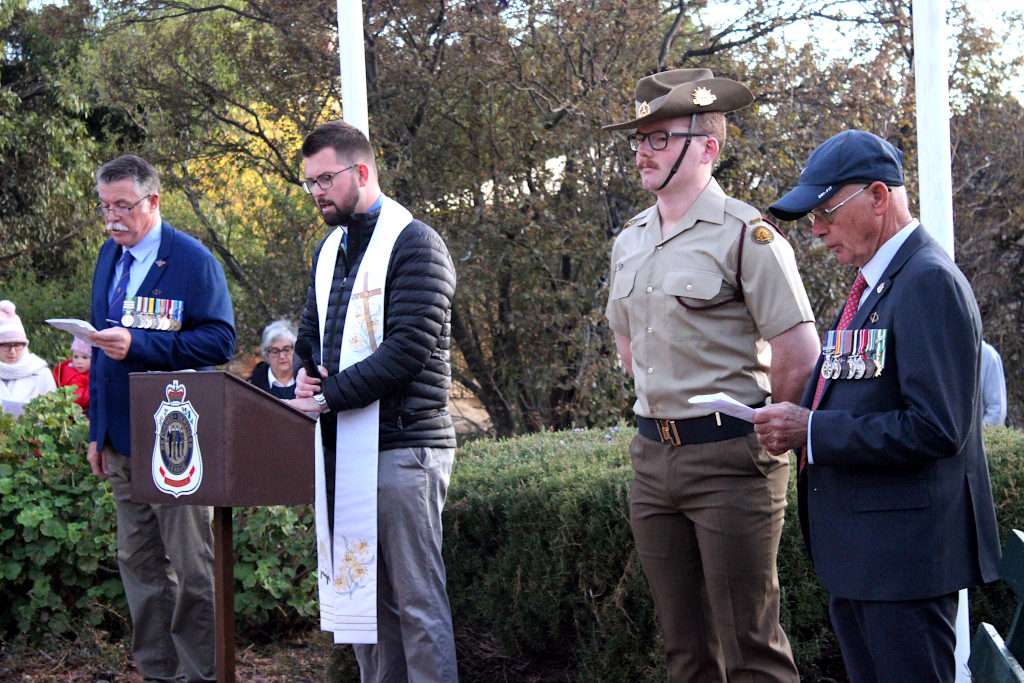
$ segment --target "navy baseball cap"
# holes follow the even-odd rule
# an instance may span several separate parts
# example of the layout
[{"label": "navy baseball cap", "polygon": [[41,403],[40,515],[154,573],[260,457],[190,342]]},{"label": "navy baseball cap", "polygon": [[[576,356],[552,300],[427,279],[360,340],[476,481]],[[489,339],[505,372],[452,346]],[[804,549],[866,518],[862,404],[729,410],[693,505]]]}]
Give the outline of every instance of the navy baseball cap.
[{"label": "navy baseball cap", "polygon": [[801,174],[797,186],[768,208],[772,214],[781,220],[797,220],[827,200],[845,185],[858,182],[867,183],[880,181],[891,187],[903,186],[902,153],[887,141],[871,133],[858,130],[847,130],[828,139],[812,152]]}]

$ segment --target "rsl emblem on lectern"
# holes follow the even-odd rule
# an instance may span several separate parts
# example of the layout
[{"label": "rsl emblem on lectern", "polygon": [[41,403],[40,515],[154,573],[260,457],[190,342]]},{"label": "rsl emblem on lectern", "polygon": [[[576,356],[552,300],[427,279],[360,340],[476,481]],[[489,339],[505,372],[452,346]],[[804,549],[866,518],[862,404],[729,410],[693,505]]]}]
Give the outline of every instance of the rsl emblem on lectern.
[{"label": "rsl emblem on lectern", "polygon": [[174,379],[165,389],[166,400],[162,402],[154,415],[156,428],[151,467],[154,484],[160,490],[176,497],[194,493],[202,483],[203,465],[197,434],[198,414],[186,397],[186,386]]}]

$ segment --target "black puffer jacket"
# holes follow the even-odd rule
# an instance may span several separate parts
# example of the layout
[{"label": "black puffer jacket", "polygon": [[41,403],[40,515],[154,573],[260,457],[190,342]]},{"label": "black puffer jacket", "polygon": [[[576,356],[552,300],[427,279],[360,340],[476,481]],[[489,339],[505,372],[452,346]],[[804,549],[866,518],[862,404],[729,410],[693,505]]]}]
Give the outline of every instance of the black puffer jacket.
[{"label": "black puffer jacket", "polygon": [[[338,368],[343,327],[355,277],[380,213],[354,215],[348,226],[348,253],[339,251],[329,298],[323,359],[317,358],[329,371],[322,390],[332,411],[363,407],[380,399],[380,450],[419,446],[452,448],[456,445],[453,424],[447,408],[450,385],[451,308],[456,282],[454,267],[444,241],[431,227],[415,219],[398,236],[392,252],[385,283],[384,336],[380,347],[370,356],[339,373]],[[317,355],[321,346],[314,278],[323,240],[314,257],[306,304],[300,324],[299,338],[308,340]]]}]

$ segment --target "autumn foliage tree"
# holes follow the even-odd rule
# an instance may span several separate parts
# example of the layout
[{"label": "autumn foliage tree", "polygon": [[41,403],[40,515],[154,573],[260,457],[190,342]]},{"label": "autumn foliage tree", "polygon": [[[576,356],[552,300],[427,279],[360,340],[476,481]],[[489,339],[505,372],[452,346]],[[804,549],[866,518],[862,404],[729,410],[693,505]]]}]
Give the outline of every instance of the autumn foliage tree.
[{"label": "autumn foliage tree", "polygon": [[[878,132],[906,151],[908,177],[916,184],[912,25],[909,0],[763,0],[735,6],[729,15],[703,1],[620,0],[369,0],[363,4],[371,139],[378,153],[385,189],[446,236],[460,280],[453,315],[455,378],[483,401],[498,434],[602,424],[629,417],[631,387],[621,370],[603,315],[610,244],[627,219],[653,201],[638,188],[631,154],[620,135],[599,130],[629,113],[636,79],[666,67],[701,66],[746,82],[757,96],[754,105],[730,117],[729,139],[715,176],[731,194],[764,208],[794,182],[809,151],[831,134],[853,126]],[[309,257],[325,228],[299,185],[301,138],[317,124],[344,112],[338,82],[336,17],[331,2],[238,0],[213,3],[190,0],[80,0],[65,9],[23,10],[17,23],[50,11],[80,12],[75,68],[65,73],[90,111],[103,111],[103,135],[81,123],[58,101],[40,108],[66,125],[75,153],[132,149],[150,157],[165,176],[164,214],[204,240],[224,263],[235,299],[243,347],[255,345],[259,329],[273,317],[298,317],[308,279]],[[1020,102],[1004,92],[1017,64],[1000,53],[1001,37],[977,26],[964,3],[954,3],[951,18],[955,40],[953,147],[958,259],[977,289],[988,333],[1011,368],[1020,361],[1022,234]],[[787,224],[817,316],[827,324],[851,279],[806,231]],[[793,43],[782,30],[812,21],[846,30],[845,52],[823,48],[811,33],[807,43]],[[0,234],[0,254],[43,274],[50,266]],[[23,137],[15,144],[51,164],[47,143]],[[7,186],[35,187],[28,163],[10,172]],[[89,207],[87,176],[62,206]],[[10,225],[26,225],[33,213],[19,209]],[[1024,389],[1016,379],[1010,389],[1020,406]]]}]

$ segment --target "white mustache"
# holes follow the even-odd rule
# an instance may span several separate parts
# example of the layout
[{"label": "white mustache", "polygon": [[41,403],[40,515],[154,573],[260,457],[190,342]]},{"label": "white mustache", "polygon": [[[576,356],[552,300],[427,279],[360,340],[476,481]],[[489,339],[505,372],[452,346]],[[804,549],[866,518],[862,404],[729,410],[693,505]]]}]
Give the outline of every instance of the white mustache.
[{"label": "white mustache", "polygon": [[104,231],[112,233],[113,232],[128,232],[129,228],[120,223],[112,223],[104,225]]}]

